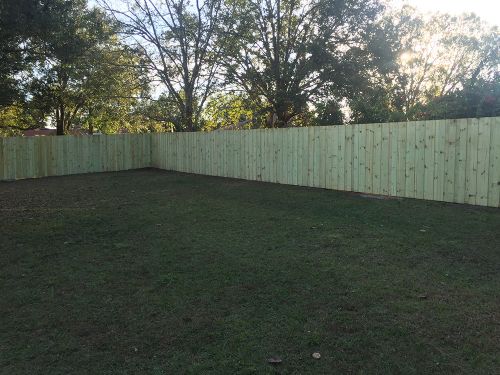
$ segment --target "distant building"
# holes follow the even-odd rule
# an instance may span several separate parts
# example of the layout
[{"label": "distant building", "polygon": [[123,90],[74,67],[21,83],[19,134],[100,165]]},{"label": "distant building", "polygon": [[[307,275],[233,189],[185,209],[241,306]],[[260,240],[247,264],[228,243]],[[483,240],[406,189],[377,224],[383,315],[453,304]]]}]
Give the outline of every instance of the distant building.
[{"label": "distant building", "polygon": [[[25,136],[53,136],[57,135],[57,132],[55,128],[40,128],[38,129],[33,129],[25,130],[22,132],[24,137]],[[66,133],[69,135],[89,135],[87,131],[83,129],[79,128],[75,128],[70,130]]]},{"label": "distant building", "polygon": [[56,135],[56,129],[41,128],[39,129],[33,129],[25,130],[21,133],[23,133],[23,136],[45,136]]}]

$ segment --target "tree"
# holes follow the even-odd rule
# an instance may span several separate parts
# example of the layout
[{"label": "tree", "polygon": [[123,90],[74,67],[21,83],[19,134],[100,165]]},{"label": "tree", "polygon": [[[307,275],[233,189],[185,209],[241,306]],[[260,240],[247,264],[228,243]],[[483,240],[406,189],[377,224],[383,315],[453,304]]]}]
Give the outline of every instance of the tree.
[{"label": "tree", "polygon": [[85,0],[64,2],[52,8],[52,17],[57,17],[59,23],[50,30],[44,41],[45,59],[43,66],[39,66],[31,84],[30,89],[33,99],[31,104],[47,110],[47,115],[51,114],[56,126],[58,135],[64,134],[75,124],[84,110],[90,115],[106,101],[118,97],[129,97],[140,89],[138,75],[133,55],[120,46],[115,36],[116,30],[112,24],[101,11],[95,8],[90,10],[87,9]]},{"label": "tree", "polygon": [[[102,131],[104,122],[108,131],[123,126],[127,116],[145,86],[139,58],[133,51],[120,43],[116,35],[118,29],[105,15],[101,10],[88,8],[86,0],[21,0],[16,6],[14,0],[8,0],[6,8],[13,12],[19,12],[12,22],[13,27],[10,32],[12,36],[10,46],[13,51],[19,51],[20,60],[15,69],[11,69],[9,75],[16,90],[16,96],[3,95],[7,107],[3,109],[4,116],[0,116],[0,126],[19,131],[23,129],[40,127],[49,122],[56,124],[57,134],[64,134],[73,126],[87,127],[91,131],[95,127],[93,118],[98,118],[103,121],[99,127]],[[31,20],[29,29],[19,23],[23,21]],[[19,117],[17,121],[12,121],[12,116],[15,112]]]},{"label": "tree", "polygon": [[243,94],[227,93],[222,93],[210,97],[204,110],[203,117],[203,130],[224,129],[244,129],[265,127],[266,121],[266,114],[265,107],[262,102],[254,102],[250,98]]},{"label": "tree", "polygon": [[163,97],[170,102],[175,111],[163,114],[174,126],[177,131],[191,131],[199,129],[202,111],[208,96],[213,93],[217,82],[216,77],[222,55],[220,46],[217,42],[218,32],[222,18],[222,0],[205,0],[192,2],[188,0],[130,0],[125,10],[115,9],[108,3],[103,1],[104,6],[124,28],[128,42],[140,50],[147,67],[154,77],[163,84],[169,94]]},{"label": "tree", "polygon": [[474,107],[475,101],[458,100],[468,95],[464,91],[479,93],[482,85],[489,85],[498,79],[498,48],[499,38],[497,28],[487,26],[477,17],[471,14],[465,14],[457,17],[444,14],[435,14],[431,16],[424,16],[411,7],[404,7],[400,10],[388,13],[380,23],[391,43],[391,48],[398,57],[395,69],[382,76],[376,74],[358,98],[354,98],[350,103],[354,116],[354,121],[361,122],[374,119],[380,121],[409,120],[453,116],[447,109],[455,111],[452,107],[459,102],[466,107],[458,111],[464,115],[474,116],[481,111]]},{"label": "tree", "polygon": [[269,111],[275,116],[276,120],[273,126],[282,127],[290,126],[296,118],[308,111],[308,107],[314,99],[330,94],[334,90],[341,96],[358,74],[366,69],[368,58],[367,39],[371,23],[383,8],[377,0],[315,0],[311,1],[291,0],[248,0],[243,2],[243,11],[233,29],[231,63],[227,65],[229,79],[244,89],[250,97],[261,97],[265,99]]},{"label": "tree", "polygon": [[35,63],[43,58],[43,52],[41,48],[43,37],[50,25],[47,9],[51,3],[58,0],[3,0],[0,4],[0,107],[17,106],[24,98],[26,88],[24,83],[31,72]]}]

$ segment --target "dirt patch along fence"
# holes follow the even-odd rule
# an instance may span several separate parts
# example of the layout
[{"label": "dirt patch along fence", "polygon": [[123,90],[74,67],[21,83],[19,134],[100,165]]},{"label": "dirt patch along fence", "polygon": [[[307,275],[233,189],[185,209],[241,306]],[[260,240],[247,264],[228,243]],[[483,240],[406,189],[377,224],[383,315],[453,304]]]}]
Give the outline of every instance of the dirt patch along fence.
[{"label": "dirt patch along fence", "polygon": [[82,137],[7,138],[0,140],[0,180],[78,173],[121,170],[152,166],[157,168],[201,174],[366,193],[500,207],[500,117],[491,118],[448,120],[279,129],[267,129],[180,133],[168,133]]}]

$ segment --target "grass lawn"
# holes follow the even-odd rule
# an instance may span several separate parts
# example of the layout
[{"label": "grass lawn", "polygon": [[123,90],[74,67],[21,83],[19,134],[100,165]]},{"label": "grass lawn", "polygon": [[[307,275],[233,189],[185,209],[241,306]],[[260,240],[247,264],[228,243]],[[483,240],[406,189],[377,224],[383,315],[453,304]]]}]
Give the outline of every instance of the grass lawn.
[{"label": "grass lawn", "polygon": [[[500,210],[413,200],[376,200],[341,192],[149,170],[125,172],[82,175],[0,183],[0,373],[5,374],[210,374],[347,374],[498,373],[500,359]],[[272,365],[266,362],[269,357],[280,357],[283,363]],[[319,360],[311,358],[314,352],[322,354]]]}]

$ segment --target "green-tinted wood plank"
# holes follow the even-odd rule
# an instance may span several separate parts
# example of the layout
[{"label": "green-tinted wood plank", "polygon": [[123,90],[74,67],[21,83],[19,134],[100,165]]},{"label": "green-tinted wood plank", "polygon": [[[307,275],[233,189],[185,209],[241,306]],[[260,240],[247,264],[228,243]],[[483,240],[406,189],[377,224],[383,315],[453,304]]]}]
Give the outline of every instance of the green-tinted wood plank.
[{"label": "green-tinted wood plank", "polygon": [[305,177],[307,168],[304,168],[304,145],[306,144],[307,136],[306,129],[302,128],[298,128],[297,151],[297,184],[304,187],[306,179]]},{"label": "green-tinted wood plank", "polygon": [[[477,170],[476,193],[476,204],[486,206],[488,201],[488,190],[489,182],[488,178],[489,166],[490,139],[491,135],[490,132],[491,122],[490,118],[482,118],[478,120],[478,137],[477,160]],[[499,164],[498,168],[500,168]]]},{"label": "green-tinted wood plank", "polygon": [[440,120],[436,122],[436,133],[434,153],[434,195],[433,199],[441,202],[444,198],[444,191],[445,173],[444,169],[445,151],[445,142],[446,144],[445,133],[446,129],[445,122]]},{"label": "green-tinted wood plank", "polygon": [[294,130],[296,129],[290,128],[286,130],[287,146],[287,184],[289,184],[293,185],[293,175],[294,153]]},{"label": "green-tinted wood plank", "polygon": [[325,183],[327,189],[333,189],[333,185],[335,179],[333,175],[333,159],[334,137],[335,135],[333,130],[334,126],[326,126],[325,129],[325,157],[324,155],[325,161]]},{"label": "green-tinted wood plank", "polygon": [[5,145],[5,139],[4,137],[0,137],[0,181],[2,181],[6,179],[5,169],[6,163],[5,148],[4,143]]},{"label": "green-tinted wood plank", "polygon": [[292,158],[292,177],[291,184],[296,185],[298,185],[298,139],[300,131],[300,129],[298,128],[294,128],[292,129],[291,140],[291,144],[292,150],[291,154]]},{"label": "green-tinted wood plank", "polygon": [[337,190],[345,190],[345,127],[346,126],[342,125],[337,126],[338,130],[338,139],[337,168],[338,166],[337,173],[338,183]]},{"label": "green-tinted wood plank", "polygon": [[354,142],[353,137],[353,125],[345,125],[345,142],[344,165],[344,190],[349,191],[353,191],[353,146]]},{"label": "green-tinted wood plank", "polygon": [[436,133],[436,122],[431,120],[425,123],[425,148],[424,173],[424,187],[423,198],[429,200],[434,200],[434,164],[435,150],[434,152]]},{"label": "green-tinted wood plank", "polygon": [[269,156],[268,147],[268,134],[267,129],[262,129],[261,132],[261,152],[262,156],[261,165],[261,175],[262,181],[269,181],[269,173],[268,154]]},{"label": "green-tinted wood plank", "polygon": [[277,182],[280,183],[284,183],[284,176],[286,173],[286,169],[284,165],[285,158],[284,156],[283,137],[282,130],[280,129],[276,129],[277,149],[278,154],[277,155]]},{"label": "green-tinted wood plank", "polygon": [[357,126],[358,132],[358,158],[359,162],[358,173],[358,192],[366,192],[366,152],[367,154],[366,145],[366,136],[367,128],[365,124],[361,124]]},{"label": "green-tinted wood plank", "polygon": [[407,122],[406,141],[406,155],[405,159],[406,163],[406,176],[405,197],[415,198],[415,181],[416,149],[416,127],[415,123]]},{"label": "green-tinted wood plank", "polygon": [[366,124],[366,137],[365,160],[365,180],[366,188],[365,192],[369,193],[373,193],[373,179],[374,147],[374,124]]},{"label": "green-tinted wood plank", "polygon": [[308,134],[308,139],[307,150],[305,153],[306,156],[308,161],[307,178],[307,185],[305,186],[314,186],[314,135],[314,129],[313,127],[309,127],[307,128]]},{"label": "green-tinted wood plank", "polygon": [[465,202],[471,204],[476,204],[477,186],[477,172],[478,152],[477,154],[478,146],[478,119],[468,119],[467,124],[467,148],[466,171],[466,179]]},{"label": "green-tinted wood plank", "polygon": [[426,140],[425,137],[426,127],[427,121],[420,121],[416,123],[416,133],[415,166],[415,197],[420,199],[424,199],[425,177],[425,144]]},{"label": "green-tinted wood plank", "polygon": [[372,156],[373,160],[372,167],[373,168],[372,175],[373,175],[372,192],[375,194],[381,194],[381,166],[382,152],[381,148],[382,146],[382,131],[381,124],[375,124],[373,127],[373,152]]},{"label": "green-tinted wood plank", "polygon": [[455,166],[456,162],[455,159],[456,155],[457,137],[458,123],[455,119],[446,121],[445,140],[445,168],[444,166],[445,174],[445,183],[443,196],[443,200],[449,202],[454,202],[455,182]]},{"label": "green-tinted wood plank", "polygon": [[25,173],[25,165],[26,161],[25,148],[25,139],[21,137],[17,137],[16,136],[14,145],[16,156],[16,163],[15,168],[16,172],[15,177],[17,179],[21,179],[26,178]]},{"label": "green-tinted wood plank", "polygon": [[407,175],[406,166],[407,144],[407,133],[408,127],[406,122],[401,122],[397,124],[397,141],[398,155],[397,160],[397,177],[396,196],[402,197],[406,197],[406,181]]},{"label": "green-tinted wood plank", "polygon": [[17,161],[16,162],[17,154],[17,147],[18,137],[5,138],[5,150],[4,155],[6,155],[6,180],[12,180],[16,179],[16,175],[17,175],[16,171]]},{"label": "green-tinted wood plank", "polygon": [[358,125],[351,125],[352,129],[353,144],[352,163],[352,179],[353,183],[352,190],[356,192],[360,192],[359,181],[359,155],[360,149]]},{"label": "green-tinted wood plank", "polygon": [[389,133],[388,137],[389,141],[389,170],[388,185],[389,183],[388,194],[391,196],[397,196],[398,158],[398,123],[389,123]]},{"label": "green-tinted wood plank", "polygon": [[390,150],[389,136],[390,128],[390,124],[381,124],[381,143],[380,176],[380,194],[386,195],[390,195],[389,177],[390,179],[390,157],[391,159]]},{"label": "green-tinted wood plank", "polygon": [[332,189],[338,190],[340,188],[338,175],[339,173],[339,146],[340,140],[339,129],[340,125],[336,125],[331,127],[332,133],[332,141],[330,145],[331,147],[331,162],[332,184]]},{"label": "green-tinted wood plank", "polygon": [[500,207],[500,117],[490,119],[490,140],[489,163],[489,169],[488,176],[489,174],[488,195],[488,205],[494,207]]},{"label": "green-tinted wood plank", "polygon": [[318,172],[319,174],[319,178],[318,185],[322,188],[326,188],[326,162],[325,158],[326,148],[326,127],[321,126],[317,130],[319,134],[318,136],[319,144],[319,168]]}]

